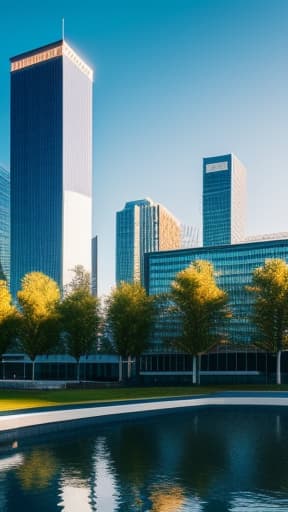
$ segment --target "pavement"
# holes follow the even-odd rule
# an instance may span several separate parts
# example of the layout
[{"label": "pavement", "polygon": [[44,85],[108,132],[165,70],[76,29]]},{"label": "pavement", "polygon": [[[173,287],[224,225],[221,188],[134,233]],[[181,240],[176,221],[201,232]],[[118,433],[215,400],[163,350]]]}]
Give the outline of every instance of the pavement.
[{"label": "pavement", "polygon": [[5,436],[5,434],[20,434],[22,430],[26,430],[26,435],[33,435],[35,429],[39,432],[41,426],[49,427],[53,430],[60,430],[65,425],[69,426],[67,422],[79,422],[82,424],[89,420],[100,421],[120,420],[134,415],[145,414],[171,412],[175,410],[187,410],[194,407],[215,406],[288,406],[288,392],[268,391],[248,391],[242,392],[223,392],[206,395],[196,395],[185,397],[139,400],[119,401],[94,404],[85,404],[69,406],[61,406],[32,409],[27,409],[22,411],[1,413],[0,418],[0,442]]}]

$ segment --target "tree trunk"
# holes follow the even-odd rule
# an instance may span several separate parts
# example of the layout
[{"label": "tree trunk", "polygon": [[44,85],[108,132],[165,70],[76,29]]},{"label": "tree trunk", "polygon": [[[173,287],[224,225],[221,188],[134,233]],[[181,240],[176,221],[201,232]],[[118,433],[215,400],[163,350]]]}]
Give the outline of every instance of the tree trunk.
[{"label": "tree trunk", "polygon": [[35,378],[35,359],[33,359],[32,362],[32,379],[34,382]]},{"label": "tree trunk", "polygon": [[281,385],[281,350],[278,350],[277,355],[277,362],[276,377],[276,381],[277,385]]},{"label": "tree trunk", "polygon": [[129,354],[128,358],[127,367],[127,375],[128,381],[131,377],[131,357]]},{"label": "tree trunk", "polygon": [[198,377],[197,382],[199,386],[201,382],[201,374],[200,376],[201,368],[201,354],[199,354],[198,357]]},{"label": "tree trunk", "polygon": [[197,356],[195,355],[193,355],[193,375],[192,382],[194,386],[197,382]]},{"label": "tree trunk", "polygon": [[119,382],[122,382],[123,378],[122,363],[122,357],[120,354],[119,359]]},{"label": "tree trunk", "polygon": [[135,373],[136,383],[139,383],[140,381],[140,357],[139,355],[135,357]]},{"label": "tree trunk", "polygon": [[77,380],[79,383],[80,379],[80,359],[77,359]]}]

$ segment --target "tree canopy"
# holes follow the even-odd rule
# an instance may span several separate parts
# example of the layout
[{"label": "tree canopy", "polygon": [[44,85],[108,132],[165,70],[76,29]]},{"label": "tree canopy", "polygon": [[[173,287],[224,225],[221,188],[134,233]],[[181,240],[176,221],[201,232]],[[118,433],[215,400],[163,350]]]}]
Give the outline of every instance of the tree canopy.
[{"label": "tree canopy", "polygon": [[179,348],[185,352],[195,355],[205,352],[217,341],[223,337],[221,331],[223,327],[223,320],[231,315],[226,306],[228,298],[227,293],[218,287],[215,280],[215,274],[213,266],[209,261],[196,260],[189,267],[178,273],[171,287],[171,297],[175,307],[172,308],[181,322],[181,334],[172,342]]},{"label": "tree canopy", "polygon": [[266,350],[271,352],[278,353],[277,364],[277,383],[281,383],[280,368],[280,361],[281,351],[288,346],[288,265],[284,260],[278,259],[267,259],[262,267],[256,268],[253,273],[252,282],[251,286],[246,289],[254,295],[254,301],[252,319],[257,329],[256,336],[256,343]]},{"label": "tree canopy", "polygon": [[65,287],[65,295],[69,295],[68,294],[77,290],[81,290],[87,292],[85,293],[90,293],[90,273],[85,269],[83,265],[78,264],[72,269],[71,270],[74,274],[72,279],[70,283],[68,283]]},{"label": "tree canopy", "polygon": [[[97,337],[100,320],[100,304],[99,299],[92,296],[90,288],[90,274],[83,266],[79,264],[72,269],[73,277],[70,283],[66,285],[64,297],[60,305],[60,312],[62,323],[64,339],[68,352],[79,362],[81,355],[86,355],[90,352]],[[79,363],[78,365],[78,379],[79,377]]]},{"label": "tree canopy", "polygon": [[155,317],[155,302],[153,297],[147,295],[145,289],[138,283],[131,283],[121,282],[117,288],[113,289],[106,302],[106,314],[109,331],[112,337],[112,342],[118,354],[124,357],[131,356],[139,357],[144,350],[148,348],[150,335]]},{"label": "tree canopy", "polygon": [[[62,323],[64,339],[68,353],[74,357],[79,364],[80,356],[89,354],[96,340],[101,319],[100,310],[100,304],[98,298],[91,295],[91,293],[84,289],[76,289],[64,298],[61,303],[59,309]],[[78,363],[77,378],[79,379],[79,365]]]},{"label": "tree canopy", "polygon": [[[22,286],[20,291],[18,291],[17,296],[20,307],[18,322],[18,335],[21,346],[25,353],[29,355],[33,362],[37,355],[48,353],[57,344],[59,337],[59,318],[57,312],[57,308],[60,298],[60,292],[57,283],[50,277],[40,272],[32,272],[25,275],[22,281]],[[33,379],[34,377],[34,363],[33,365]]]},{"label": "tree canopy", "polygon": [[12,298],[8,288],[7,281],[3,280],[0,280],[0,355],[6,352],[12,340],[16,333],[16,327],[17,311],[16,307],[12,303]]}]

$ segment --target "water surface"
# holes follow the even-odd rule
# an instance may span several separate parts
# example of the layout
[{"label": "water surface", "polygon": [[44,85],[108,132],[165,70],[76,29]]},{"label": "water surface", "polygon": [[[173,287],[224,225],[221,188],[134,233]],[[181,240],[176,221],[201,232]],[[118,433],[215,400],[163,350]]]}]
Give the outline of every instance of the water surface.
[{"label": "water surface", "polygon": [[55,436],[44,436],[28,441],[20,440],[7,450],[0,452],[0,512],[157,512],[271,512],[275,511],[288,512],[288,412],[285,408],[225,407],[219,408],[205,408],[182,413],[177,412],[130,421],[123,421],[109,425],[99,425]]}]

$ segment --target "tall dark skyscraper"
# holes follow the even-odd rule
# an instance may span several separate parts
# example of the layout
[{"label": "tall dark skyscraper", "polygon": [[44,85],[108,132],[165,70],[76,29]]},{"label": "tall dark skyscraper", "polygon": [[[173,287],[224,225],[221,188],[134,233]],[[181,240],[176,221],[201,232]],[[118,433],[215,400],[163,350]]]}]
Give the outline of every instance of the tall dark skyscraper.
[{"label": "tall dark skyscraper", "polygon": [[5,279],[9,284],[10,278],[10,176],[9,171],[0,165],[0,280]]},{"label": "tall dark skyscraper", "polygon": [[91,69],[64,40],[59,41],[11,58],[11,290],[14,296],[25,273],[32,271],[42,271],[56,280],[61,287],[71,280],[71,269],[79,263],[91,272],[92,210],[91,206],[92,184],[92,93],[93,73]]},{"label": "tall dark skyscraper", "polygon": [[246,210],[246,170],[242,163],[232,154],[227,154],[203,159],[203,246],[214,246],[232,244],[243,241],[244,237]]}]

